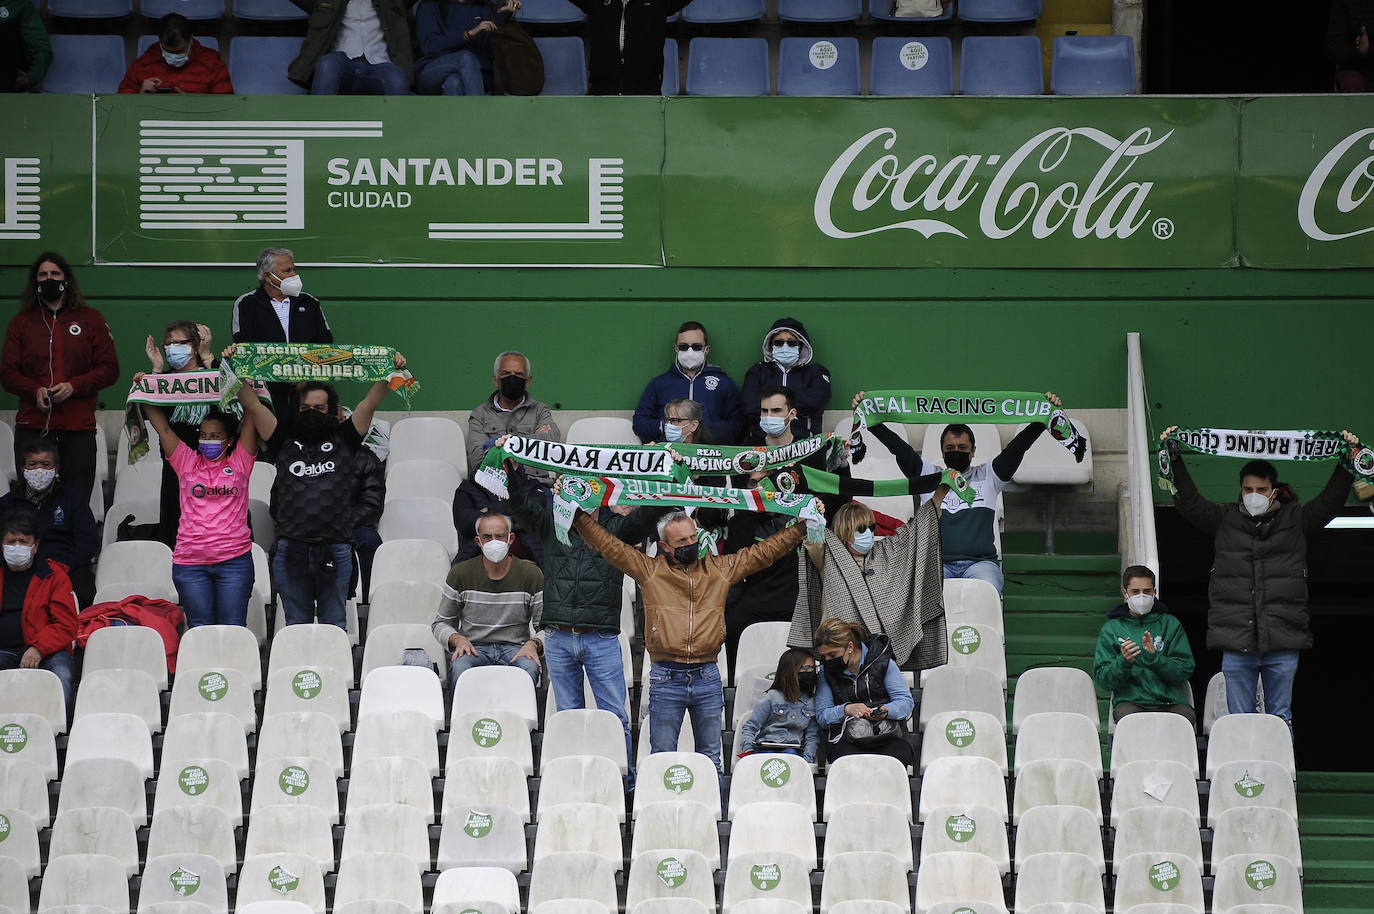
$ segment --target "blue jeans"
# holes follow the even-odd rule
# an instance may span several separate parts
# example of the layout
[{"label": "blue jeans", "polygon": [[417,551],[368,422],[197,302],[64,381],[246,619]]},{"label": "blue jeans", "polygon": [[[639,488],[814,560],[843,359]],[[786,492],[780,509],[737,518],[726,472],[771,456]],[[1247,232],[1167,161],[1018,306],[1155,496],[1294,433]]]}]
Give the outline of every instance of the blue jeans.
[{"label": "blue jeans", "polygon": [[486,94],[480,63],[473,51],[461,49],[443,55],[428,62],[416,75],[416,87],[420,94],[440,94],[448,96],[481,96]]},{"label": "blue jeans", "polygon": [[251,551],[238,557],[214,564],[172,564],[172,577],[189,627],[217,624],[224,625],[245,625],[248,605],[254,585],[254,569]]},{"label": "blue jeans", "polygon": [[[277,594],[282,603],[286,625],[319,622],[347,629],[346,604],[353,562],[352,543],[306,545],[279,538],[273,549],[272,568]],[[287,556],[288,547],[304,550],[299,566],[293,568]]]},{"label": "blue jeans", "polygon": [[474,643],[473,647],[477,651],[477,655],[466,655],[450,660],[449,685],[450,689],[462,673],[474,667],[500,665],[513,665],[523,670],[530,675],[536,687],[538,686],[540,670],[539,664],[529,659],[514,657],[522,645],[503,643]]},{"label": "blue jeans", "polygon": [[597,708],[615,713],[624,726],[628,760],[632,763],[634,758],[631,743],[630,722],[626,708],[627,699],[621,650],[617,633],[608,631],[575,634],[549,627],[545,633],[545,654],[549,676],[559,710],[580,709],[585,706],[584,677],[589,681]]},{"label": "blue jeans", "polygon": [[1263,652],[1256,651],[1248,652],[1223,651],[1222,670],[1225,678],[1228,712],[1233,713],[1252,713],[1258,710],[1256,699],[1257,684],[1262,678],[1265,712],[1281,717],[1292,727],[1291,703],[1293,684],[1299,658],[1299,650],[1282,650]]},{"label": "blue jeans", "polygon": [[690,713],[696,752],[706,755],[711,759],[723,780],[721,748],[721,729],[724,704],[723,689],[719,668],[715,662],[694,664],[652,661],[649,677],[649,706],[651,753],[677,751],[679,734],[685,713]]},{"label": "blue jeans", "polygon": [[947,579],[974,579],[986,581],[994,585],[999,594],[1003,592],[1004,578],[1002,567],[999,562],[988,560],[959,560],[944,562],[943,567],[943,577]]},{"label": "blue jeans", "polygon": [[410,95],[407,76],[404,71],[393,63],[371,64],[361,57],[349,58],[342,52],[335,51],[322,55],[316,62],[311,87],[311,94],[320,95],[355,94],[388,95]]},{"label": "blue jeans", "polygon": [[[58,677],[63,691],[68,720],[71,719],[74,706],[75,667],[72,653],[64,650],[60,650],[40,660],[39,668],[50,671]],[[24,649],[14,649],[12,650],[0,650],[0,670],[19,669]]]}]

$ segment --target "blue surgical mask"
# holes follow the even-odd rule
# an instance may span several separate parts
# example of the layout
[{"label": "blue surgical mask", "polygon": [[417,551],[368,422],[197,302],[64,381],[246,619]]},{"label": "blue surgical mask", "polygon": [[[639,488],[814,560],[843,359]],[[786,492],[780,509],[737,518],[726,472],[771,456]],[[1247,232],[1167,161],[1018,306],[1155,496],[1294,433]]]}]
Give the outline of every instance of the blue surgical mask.
[{"label": "blue surgical mask", "polygon": [[787,427],[788,421],[785,417],[771,416],[762,416],[759,422],[760,427],[765,434],[771,436],[779,436]]},{"label": "blue surgical mask", "polygon": [[772,356],[774,361],[785,367],[789,367],[795,364],[798,360],[800,352],[800,345],[796,343],[773,343],[772,348]]},{"label": "blue surgical mask", "polygon": [[193,355],[193,347],[188,344],[170,344],[163,347],[168,362],[173,368],[178,370],[184,367],[190,362]]},{"label": "blue surgical mask", "polygon": [[189,60],[189,53],[177,54],[171,54],[163,50],[162,56],[166,64],[174,68],[180,68],[185,66]]},{"label": "blue surgical mask", "polygon": [[862,555],[868,554],[872,549],[874,545],[874,533],[872,529],[854,533],[851,545],[854,550]]},{"label": "blue surgical mask", "polygon": [[663,425],[665,441],[670,442],[681,442],[684,438],[684,433],[681,426],[671,423],[665,421]]},{"label": "blue surgical mask", "polygon": [[219,459],[223,454],[225,447],[225,442],[221,440],[203,440],[198,443],[198,450],[201,455],[207,459],[212,460]]}]

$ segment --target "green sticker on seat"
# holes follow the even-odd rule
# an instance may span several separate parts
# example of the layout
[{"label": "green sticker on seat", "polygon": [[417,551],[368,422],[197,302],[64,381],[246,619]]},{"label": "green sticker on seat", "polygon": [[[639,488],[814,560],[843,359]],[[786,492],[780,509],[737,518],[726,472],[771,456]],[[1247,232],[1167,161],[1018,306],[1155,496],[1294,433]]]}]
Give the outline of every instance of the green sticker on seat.
[{"label": "green sticker on seat", "polygon": [[1267,860],[1256,860],[1249,863],[1245,869],[1245,881],[1252,890],[1261,891],[1268,889],[1276,883],[1277,877],[1276,868]]},{"label": "green sticker on seat", "polygon": [[303,767],[291,765],[283,768],[279,776],[278,782],[281,792],[292,797],[301,795],[309,788],[310,782],[309,774]]},{"label": "green sticker on seat", "polygon": [[198,796],[202,794],[208,789],[209,781],[208,773],[203,767],[196,765],[191,765],[182,769],[178,777],[178,783],[183,793],[189,796]]},{"label": "green sticker on seat", "polygon": [[776,671],[772,671],[764,675],[763,679],[770,681],[774,680],[776,675]]},{"label": "green sticker on seat", "polygon": [[0,727],[0,750],[7,754],[14,754],[20,752],[26,747],[28,738],[26,729],[19,723],[8,723]]},{"label": "green sticker on seat", "polygon": [[322,679],[316,670],[304,669],[297,672],[292,681],[292,687],[294,692],[299,698],[307,700],[316,698],[322,690]]},{"label": "green sticker on seat", "polygon": [[680,793],[692,789],[695,782],[695,776],[690,767],[684,765],[676,764],[668,767],[664,773],[663,780],[664,788],[673,793]]},{"label": "green sticker on seat", "polygon": [[196,874],[180,866],[170,874],[169,879],[173,892],[180,896],[191,896],[197,892],[201,884],[201,877]]},{"label": "green sticker on seat", "polygon": [[498,721],[490,718],[480,718],[473,726],[471,732],[474,743],[481,748],[488,748],[496,745],[501,741],[503,733],[501,725]]},{"label": "green sticker on seat", "polygon": [[963,655],[968,655],[977,651],[981,645],[981,636],[977,628],[970,626],[958,626],[951,634],[951,644],[956,652]]},{"label": "green sticker on seat", "polygon": [[951,840],[957,843],[966,843],[974,838],[977,830],[976,820],[963,814],[948,817],[945,825],[946,833]]},{"label": "green sticker on seat", "polygon": [[971,744],[976,736],[976,729],[970,720],[961,717],[952,719],[945,728],[946,739],[954,748],[962,748]]},{"label": "green sticker on seat", "polygon": [[760,769],[760,779],[766,785],[773,788],[781,788],[789,782],[791,774],[791,766],[789,762],[780,758],[771,758],[764,762]]},{"label": "green sticker on seat", "polygon": [[0,815],[0,843],[3,843],[10,835],[12,828],[11,820],[1,812]]},{"label": "green sticker on seat", "polygon": [[760,891],[771,891],[777,887],[781,879],[781,865],[775,864],[759,864],[751,867],[750,876],[752,884]]},{"label": "green sticker on seat", "polygon": [[664,859],[659,863],[656,871],[659,879],[669,888],[676,888],[683,884],[687,877],[687,867],[673,856]]},{"label": "green sticker on seat", "polygon": [[300,877],[280,866],[275,866],[267,873],[267,882],[270,889],[280,894],[285,895],[296,890],[300,884]]},{"label": "green sticker on seat", "polygon": [[1163,861],[1149,866],[1149,882],[1156,889],[1163,892],[1171,891],[1180,883],[1181,875],[1179,867],[1173,861]]},{"label": "green sticker on seat", "polygon": [[1234,787],[1239,796],[1246,798],[1255,798],[1262,794],[1266,786],[1263,781],[1251,776],[1247,769],[1238,780],[1234,782]]},{"label": "green sticker on seat", "polygon": [[229,685],[227,677],[221,672],[213,671],[203,674],[200,678],[198,686],[200,693],[205,700],[213,702],[220,701],[228,693]]},{"label": "green sticker on seat", "polygon": [[481,813],[475,810],[469,810],[464,823],[463,831],[471,837],[478,839],[486,837],[491,831],[493,826],[493,820],[491,815]]}]

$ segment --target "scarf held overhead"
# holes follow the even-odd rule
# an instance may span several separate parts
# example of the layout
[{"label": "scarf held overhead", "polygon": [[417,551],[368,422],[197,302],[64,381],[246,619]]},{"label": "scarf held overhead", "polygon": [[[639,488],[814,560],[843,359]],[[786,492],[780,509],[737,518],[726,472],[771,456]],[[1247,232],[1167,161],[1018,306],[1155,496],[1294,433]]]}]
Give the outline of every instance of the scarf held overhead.
[{"label": "scarf held overhead", "polygon": [[841,435],[825,434],[797,440],[785,445],[770,447],[750,447],[672,443],[666,447],[685,457],[691,475],[735,475],[758,472],[766,472],[793,465],[818,453],[824,452],[827,467],[838,464],[844,440]]},{"label": "scarf held overhead", "polygon": [[409,410],[413,395],[421,388],[409,371],[395,369],[396,349],[384,346],[337,344],[326,345],[281,343],[237,343],[233,356],[222,360],[221,367],[225,380],[221,397],[225,403],[236,394],[242,379],[287,383],[317,381],[333,383],[338,381],[387,382],[392,390],[399,392]]},{"label": "scarf held overhead", "polygon": [[894,422],[906,424],[1015,424],[1040,421],[1048,426],[1052,437],[1073,454],[1077,462],[1082,462],[1086,449],[1086,441],[1061,409],[1057,408],[1043,393],[1023,391],[961,391],[920,389],[916,390],[884,390],[868,391],[855,410],[851,445],[859,430],[872,423]]},{"label": "scarf held overhead", "polygon": [[494,446],[488,449],[480,466],[473,476],[474,481],[499,498],[509,498],[505,461],[510,460],[523,465],[557,474],[611,476],[671,482],[685,482],[690,478],[686,464],[676,461],[672,452],[664,445],[629,446],[572,444],[535,438],[509,436],[503,446]]},{"label": "scarf held overhead", "polygon": [[1329,431],[1297,430],[1246,430],[1200,427],[1178,427],[1171,432],[1158,453],[1159,486],[1166,491],[1174,493],[1173,472],[1168,445],[1170,441],[1175,442],[1180,449],[1208,455],[1238,458],[1295,461],[1317,461],[1337,459],[1359,480],[1369,483],[1374,481],[1374,450],[1362,445],[1352,454],[1350,447],[1340,433]]},{"label": "scarf held overhead", "polygon": [[[946,485],[958,498],[971,505],[976,499],[976,494],[964,476],[956,471],[948,468],[930,476],[891,480],[868,480],[851,477],[845,477],[804,466],[800,468],[806,491],[819,494],[846,495],[861,497],[901,497],[915,495],[934,490],[939,485]],[[797,486],[794,474],[779,474],[776,482],[783,491],[790,491]],[[933,484],[926,485],[926,480],[931,480]]]},{"label": "scarf held overhead", "polygon": [[[149,452],[149,446],[142,408],[145,404],[158,406],[167,411],[169,422],[197,425],[206,418],[212,408],[219,408],[242,418],[242,405],[235,400],[222,407],[221,374],[217,371],[207,371],[161,374],[146,374],[132,385],[126,400],[125,428],[129,439],[128,462],[132,465]],[[271,407],[271,397],[265,385],[254,380],[252,386],[260,400]]]}]

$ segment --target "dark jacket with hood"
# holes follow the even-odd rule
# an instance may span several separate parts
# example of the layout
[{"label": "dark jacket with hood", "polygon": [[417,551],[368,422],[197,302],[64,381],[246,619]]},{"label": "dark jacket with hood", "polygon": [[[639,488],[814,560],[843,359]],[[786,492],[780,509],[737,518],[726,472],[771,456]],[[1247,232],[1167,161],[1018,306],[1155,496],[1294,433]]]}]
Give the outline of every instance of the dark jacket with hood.
[{"label": "dark jacket with hood", "polygon": [[[333,51],[349,0],[291,0],[308,14],[307,33],[298,55],[288,66],[287,75],[290,80],[308,90],[312,82],[316,63],[321,56]],[[409,80],[412,76],[413,50],[408,19],[408,5],[400,0],[372,0],[377,15],[390,62],[401,69]]]},{"label": "dark jacket with hood", "polygon": [[688,378],[675,360],[668,370],[651,380],[644,390],[633,417],[633,431],[645,443],[663,440],[662,425],[664,409],[669,402],[676,399],[690,399],[702,404],[703,422],[713,444],[732,445],[741,440],[743,420],[739,390],[729,376],[718,365],[706,364],[694,378]]},{"label": "dark jacket with hood", "polygon": [[[1187,636],[1182,625],[1163,603],[1156,601],[1151,611],[1141,616],[1134,616],[1124,602],[1107,612],[1107,621],[1100,631],[1094,655],[1094,680],[1099,689],[1112,693],[1113,704],[1130,703],[1149,709],[1162,709],[1175,704],[1190,704],[1185,685],[1194,671],[1195,662]],[[1148,631],[1155,651],[1143,650],[1129,663],[1121,653],[1121,644],[1128,639],[1145,648],[1144,635]]]},{"label": "dark jacket with hood", "polygon": [[[793,318],[787,317],[777,320],[763,338],[761,360],[748,369],[744,379],[741,394],[747,434],[750,440],[762,442],[763,434],[759,427],[761,390],[771,386],[785,386],[794,394],[797,416],[792,425],[793,434],[799,438],[823,434],[823,413],[831,398],[831,375],[824,365],[814,361],[814,351],[805,327],[801,322]],[[801,341],[798,361],[790,368],[784,368],[772,359],[771,338],[781,330],[788,330]]]},{"label": "dark jacket with hood", "polygon": [[0,517],[8,516],[12,511],[30,511],[37,517],[40,532],[39,559],[59,561],[68,571],[88,565],[94,558],[100,546],[100,538],[88,498],[57,481],[44,493],[32,494],[21,478],[0,500]]},{"label": "dark jacket with hood", "polygon": [[[663,79],[664,45],[667,33],[666,19],[684,9],[691,0],[629,0],[628,4],[617,0],[571,0],[588,18],[589,58],[589,95],[659,95]],[[620,38],[622,19],[624,26],[624,44],[622,53]]]},{"label": "dark jacket with hood", "polygon": [[1339,463],[1318,498],[1302,505],[1288,487],[1280,484],[1278,499],[1261,515],[1252,518],[1239,503],[1214,503],[1201,497],[1181,457],[1172,458],[1176,489],[1175,505],[1186,520],[1215,538],[1215,557],[1210,579],[1207,647],[1239,652],[1309,649],[1313,642],[1309,628],[1306,554],[1308,536],[1323,528],[1339,511],[1355,478]]}]

